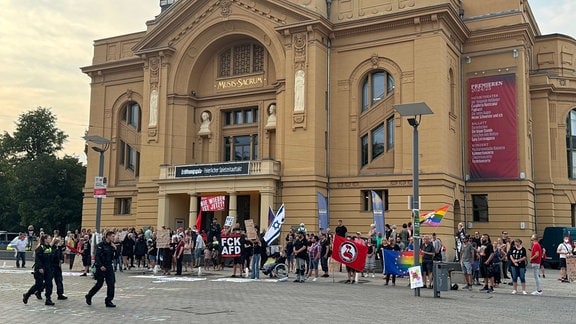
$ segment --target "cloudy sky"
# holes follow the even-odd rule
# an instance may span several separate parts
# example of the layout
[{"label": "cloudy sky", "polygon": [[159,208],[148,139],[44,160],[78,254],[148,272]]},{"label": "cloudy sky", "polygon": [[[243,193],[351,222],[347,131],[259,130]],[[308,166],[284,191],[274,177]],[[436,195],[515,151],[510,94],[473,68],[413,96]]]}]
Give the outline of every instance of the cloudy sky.
[{"label": "cloudy sky", "polygon": [[[57,126],[70,137],[65,145],[65,153],[76,156],[84,161],[85,157],[83,152],[84,142],[81,137],[88,128],[89,94],[89,78],[80,71],[80,67],[90,65],[93,52],[93,40],[145,30],[145,22],[152,19],[160,13],[159,0],[3,0],[0,12],[0,130],[12,133],[18,116],[39,106],[50,107],[59,120]],[[542,33],[561,33],[576,37],[576,25],[574,21],[576,0],[529,0]]]}]

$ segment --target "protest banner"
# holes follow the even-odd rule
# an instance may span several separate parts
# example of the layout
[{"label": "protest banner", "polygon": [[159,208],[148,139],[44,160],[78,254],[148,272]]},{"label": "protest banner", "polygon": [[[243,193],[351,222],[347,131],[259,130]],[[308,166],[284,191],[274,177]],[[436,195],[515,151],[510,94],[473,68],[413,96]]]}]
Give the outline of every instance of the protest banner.
[{"label": "protest banner", "polygon": [[156,244],[157,242],[157,248],[165,248],[169,247],[171,241],[170,230],[164,229],[160,229],[162,230],[158,230]]},{"label": "protest banner", "polygon": [[221,256],[224,258],[229,258],[240,257],[241,251],[240,235],[229,235],[225,236],[221,236],[221,243],[222,249]]}]

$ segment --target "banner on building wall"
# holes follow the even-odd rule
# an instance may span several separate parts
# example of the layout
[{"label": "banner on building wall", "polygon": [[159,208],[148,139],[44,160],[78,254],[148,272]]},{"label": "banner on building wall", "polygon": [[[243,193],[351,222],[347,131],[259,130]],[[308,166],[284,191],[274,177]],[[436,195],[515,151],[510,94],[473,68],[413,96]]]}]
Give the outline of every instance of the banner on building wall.
[{"label": "banner on building wall", "polygon": [[317,191],[318,216],[318,219],[319,229],[327,230],[329,223],[327,200],[327,199],[324,195]]},{"label": "banner on building wall", "polygon": [[228,162],[224,163],[207,164],[197,165],[184,165],[175,167],[175,172],[174,176],[177,178],[190,177],[205,177],[224,176],[228,176],[249,175],[249,162]]},{"label": "banner on building wall", "polygon": [[372,198],[373,220],[376,227],[376,231],[382,233],[384,236],[385,232],[385,221],[384,216],[383,203],[382,199],[375,191],[371,191]]},{"label": "banner on building wall", "polygon": [[225,196],[202,196],[201,199],[201,210],[204,211],[221,211],[225,209]]},{"label": "banner on building wall", "polygon": [[516,83],[514,74],[491,76],[468,79],[469,128],[469,163],[471,179],[518,179],[517,118],[516,99]]}]

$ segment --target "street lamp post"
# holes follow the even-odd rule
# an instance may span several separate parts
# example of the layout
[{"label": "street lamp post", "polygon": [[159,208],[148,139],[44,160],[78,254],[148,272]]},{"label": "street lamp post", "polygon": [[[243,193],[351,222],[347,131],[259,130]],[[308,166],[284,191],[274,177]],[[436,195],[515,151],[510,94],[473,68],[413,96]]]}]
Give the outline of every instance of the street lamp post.
[{"label": "street lamp post", "polygon": [[[88,142],[90,142],[99,145],[90,147],[95,151],[99,153],[99,165],[98,178],[103,179],[104,163],[104,154],[109,148],[112,142],[112,141],[97,135],[87,135],[83,138]],[[101,215],[102,203],[102,199],[103,199],[101,195],[95,195],[97,200],[96,211],[95,230],[96,234],[100,232]]]},{"label": "street lamp post", "polygon": [[[413,226],[414,248],[414,258],[413,266],[419,266],[420,238],[419,205],[420,201],[419,196],[419,146],[418,127],[420,123],[421,115],[433,114],[432,110],[424,103],[413,103],[411,104],[404,104],[394,105],[395,110],[403,117],[410,117],[408,120],[409,125],[413,127],[413,184],[412,207]],[[415,296],[420,296],[420,288],[415,288]]]}]

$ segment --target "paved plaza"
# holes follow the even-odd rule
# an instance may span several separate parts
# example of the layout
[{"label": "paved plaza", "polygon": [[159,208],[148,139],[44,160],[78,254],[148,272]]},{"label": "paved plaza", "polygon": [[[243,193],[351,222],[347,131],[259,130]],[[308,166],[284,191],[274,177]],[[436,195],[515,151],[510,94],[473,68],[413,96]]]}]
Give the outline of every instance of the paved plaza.
[{"label": "paved plaza", "polygon": [[[46,306],[32,295],[27,305],[22,303],[22,294],[34,283],[29,269],[17,269],[13,260],[0,260],[0,323],[11,323],[33,322],[40,323],[72,322],[93,323],[129,323],[146,322],[187,323],[292,323],[396,323],[419,322],[430,320],[441,323],[572,323],[576,322],[576,283],[561,283],[557,281],[558,271],[548,270],[543,280],[544,296],[511,295],[511,286],[503,285],[492,294],[480,292],[480,286],[475,286],[473,291],[462,290],[442,292],[441,298],[433,298],[433,289],[421,289],[421,297],[414,297],[414,291],[409,289],[407,279],[398,279],[395,286],[385,286],[381,275],[371,278],[361,278],[360,283],[353,285],[344,284],[346,273],[334,272],[331,277],[300,283],[272,281],[261,273],[261,280],[254,281],[242,278],[231,278],[231,268],[220,271],[204,271],[199,277],[197,271],[185,273],[182,277],[154,275],[149,271],[133,270],[116,273],[117,279],[115,303],[119,307],[112,309],[104,307],[105,287],[94,297],[91,307],[85,304],[84,296],[95,281],[89,277],[80,277],[78,272],[64,272],[65,293],[70,299],[61,302],[53,296],[54,306]],[[527,289],[529,293],[535,289],[533,279],[527,274]],[[29,261],[28,268],[34,263]]]}]

